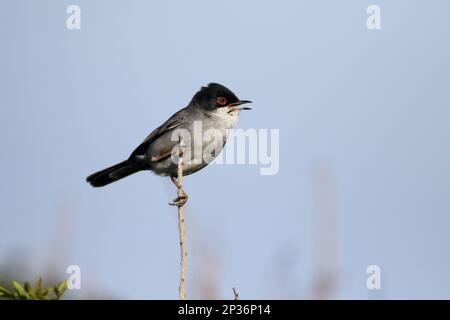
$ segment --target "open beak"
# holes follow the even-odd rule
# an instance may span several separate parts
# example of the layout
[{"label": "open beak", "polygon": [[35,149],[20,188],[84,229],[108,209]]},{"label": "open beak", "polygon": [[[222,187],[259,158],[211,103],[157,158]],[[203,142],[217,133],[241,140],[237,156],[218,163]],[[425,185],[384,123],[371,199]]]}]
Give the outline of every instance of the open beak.
[{"label": "open beak", "polygon": [[240,100],[236,102],[228,105],[228,106],[230,109],[229,113],[230,112],[237,110],[250,110],[253,108],[247,107],[238,107],[244,104],[252,103],[252,101],[246,100]]}]

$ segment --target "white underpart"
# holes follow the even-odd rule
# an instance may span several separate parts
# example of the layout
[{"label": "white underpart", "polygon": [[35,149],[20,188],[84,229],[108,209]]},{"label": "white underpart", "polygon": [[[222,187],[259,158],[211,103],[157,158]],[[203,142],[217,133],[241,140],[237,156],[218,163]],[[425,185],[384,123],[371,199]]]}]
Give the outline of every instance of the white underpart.
[{"label": "white underpart", "polygon": [[[213,142],[216,147],[217,152],[221,151],[224,145],[223,143],[228,139],[229,134],[229,130],[233,128],[237,122],[240,111],[236,110],[229,112],[231,108],[225,107],[213,111],[208,118],[204,119],[203,124],[203,135],[208,128],[213,128],[218,131],[223,139],[222,141],[215,141]],[[198,160],[194,153],[195,163],[201,162],[206,159],[203,158],[205,155],[203,151],[201,155],[202,158]],[[204,152],[206,147],[212,141],[202,141],[202,148]],[[189,165],[186,166],[189,167]]]},{"label": "white underpart", "polygon": [[[219,129],[221,131],[225,131],[234,127],[238,119],[238,116],[240,112],[239,110],[235,110],[230,112],[230,108],[226,107],[225,107],[218,109],[214,114],[213,112],[212,117],[216,117],[217,118],[215,128]],[[224,133],[226,132],[221,132]]]}]

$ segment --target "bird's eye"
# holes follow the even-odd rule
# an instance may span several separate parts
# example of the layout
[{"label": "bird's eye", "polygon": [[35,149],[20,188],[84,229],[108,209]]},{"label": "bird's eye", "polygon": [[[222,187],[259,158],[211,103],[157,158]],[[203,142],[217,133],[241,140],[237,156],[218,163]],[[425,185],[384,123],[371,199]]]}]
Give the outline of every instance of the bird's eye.
[{"label": "bird's eye", "polygon": [[218,97],[216,100],[217,103],[222,106],[226,105],[227,101],[228,100],[224,97]]}]

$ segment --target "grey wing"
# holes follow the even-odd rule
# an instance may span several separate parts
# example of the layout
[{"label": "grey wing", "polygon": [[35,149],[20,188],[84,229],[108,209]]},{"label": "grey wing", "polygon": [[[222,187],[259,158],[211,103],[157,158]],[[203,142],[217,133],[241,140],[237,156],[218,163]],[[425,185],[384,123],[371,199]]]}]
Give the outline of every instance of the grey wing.
[{"label": "grey wing", "polygon": [[[136,159],[136,157],[143,156],[146,154],[149,148],[150,144],[163,135],[181,126],[183,121],[181,114],[184,110],[184,108],[169,118],[166,122],[149,134],[146,138],[133,152],[130,157],[130,158]],[[174,141],[172,145],[167,145],[168,150],[161,150],[161,155],[157,155],[158,158],[162,158],[166,153],[166,151],[170,152],[177,143]]]}]

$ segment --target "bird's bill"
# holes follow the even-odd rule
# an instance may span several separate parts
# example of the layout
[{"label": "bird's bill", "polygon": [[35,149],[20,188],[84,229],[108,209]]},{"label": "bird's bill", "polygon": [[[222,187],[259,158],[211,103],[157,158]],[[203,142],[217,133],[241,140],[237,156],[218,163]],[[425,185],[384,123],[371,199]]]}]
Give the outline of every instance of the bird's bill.
[{"label": "bird's bill", "polygon": [[247,107],[238,107],[244,104],[252,103],[252,101],[246,100],[240,100],[236,102],[229,105],[228,105],[233,111],[236,110],[250,110],[253,108]]}]

